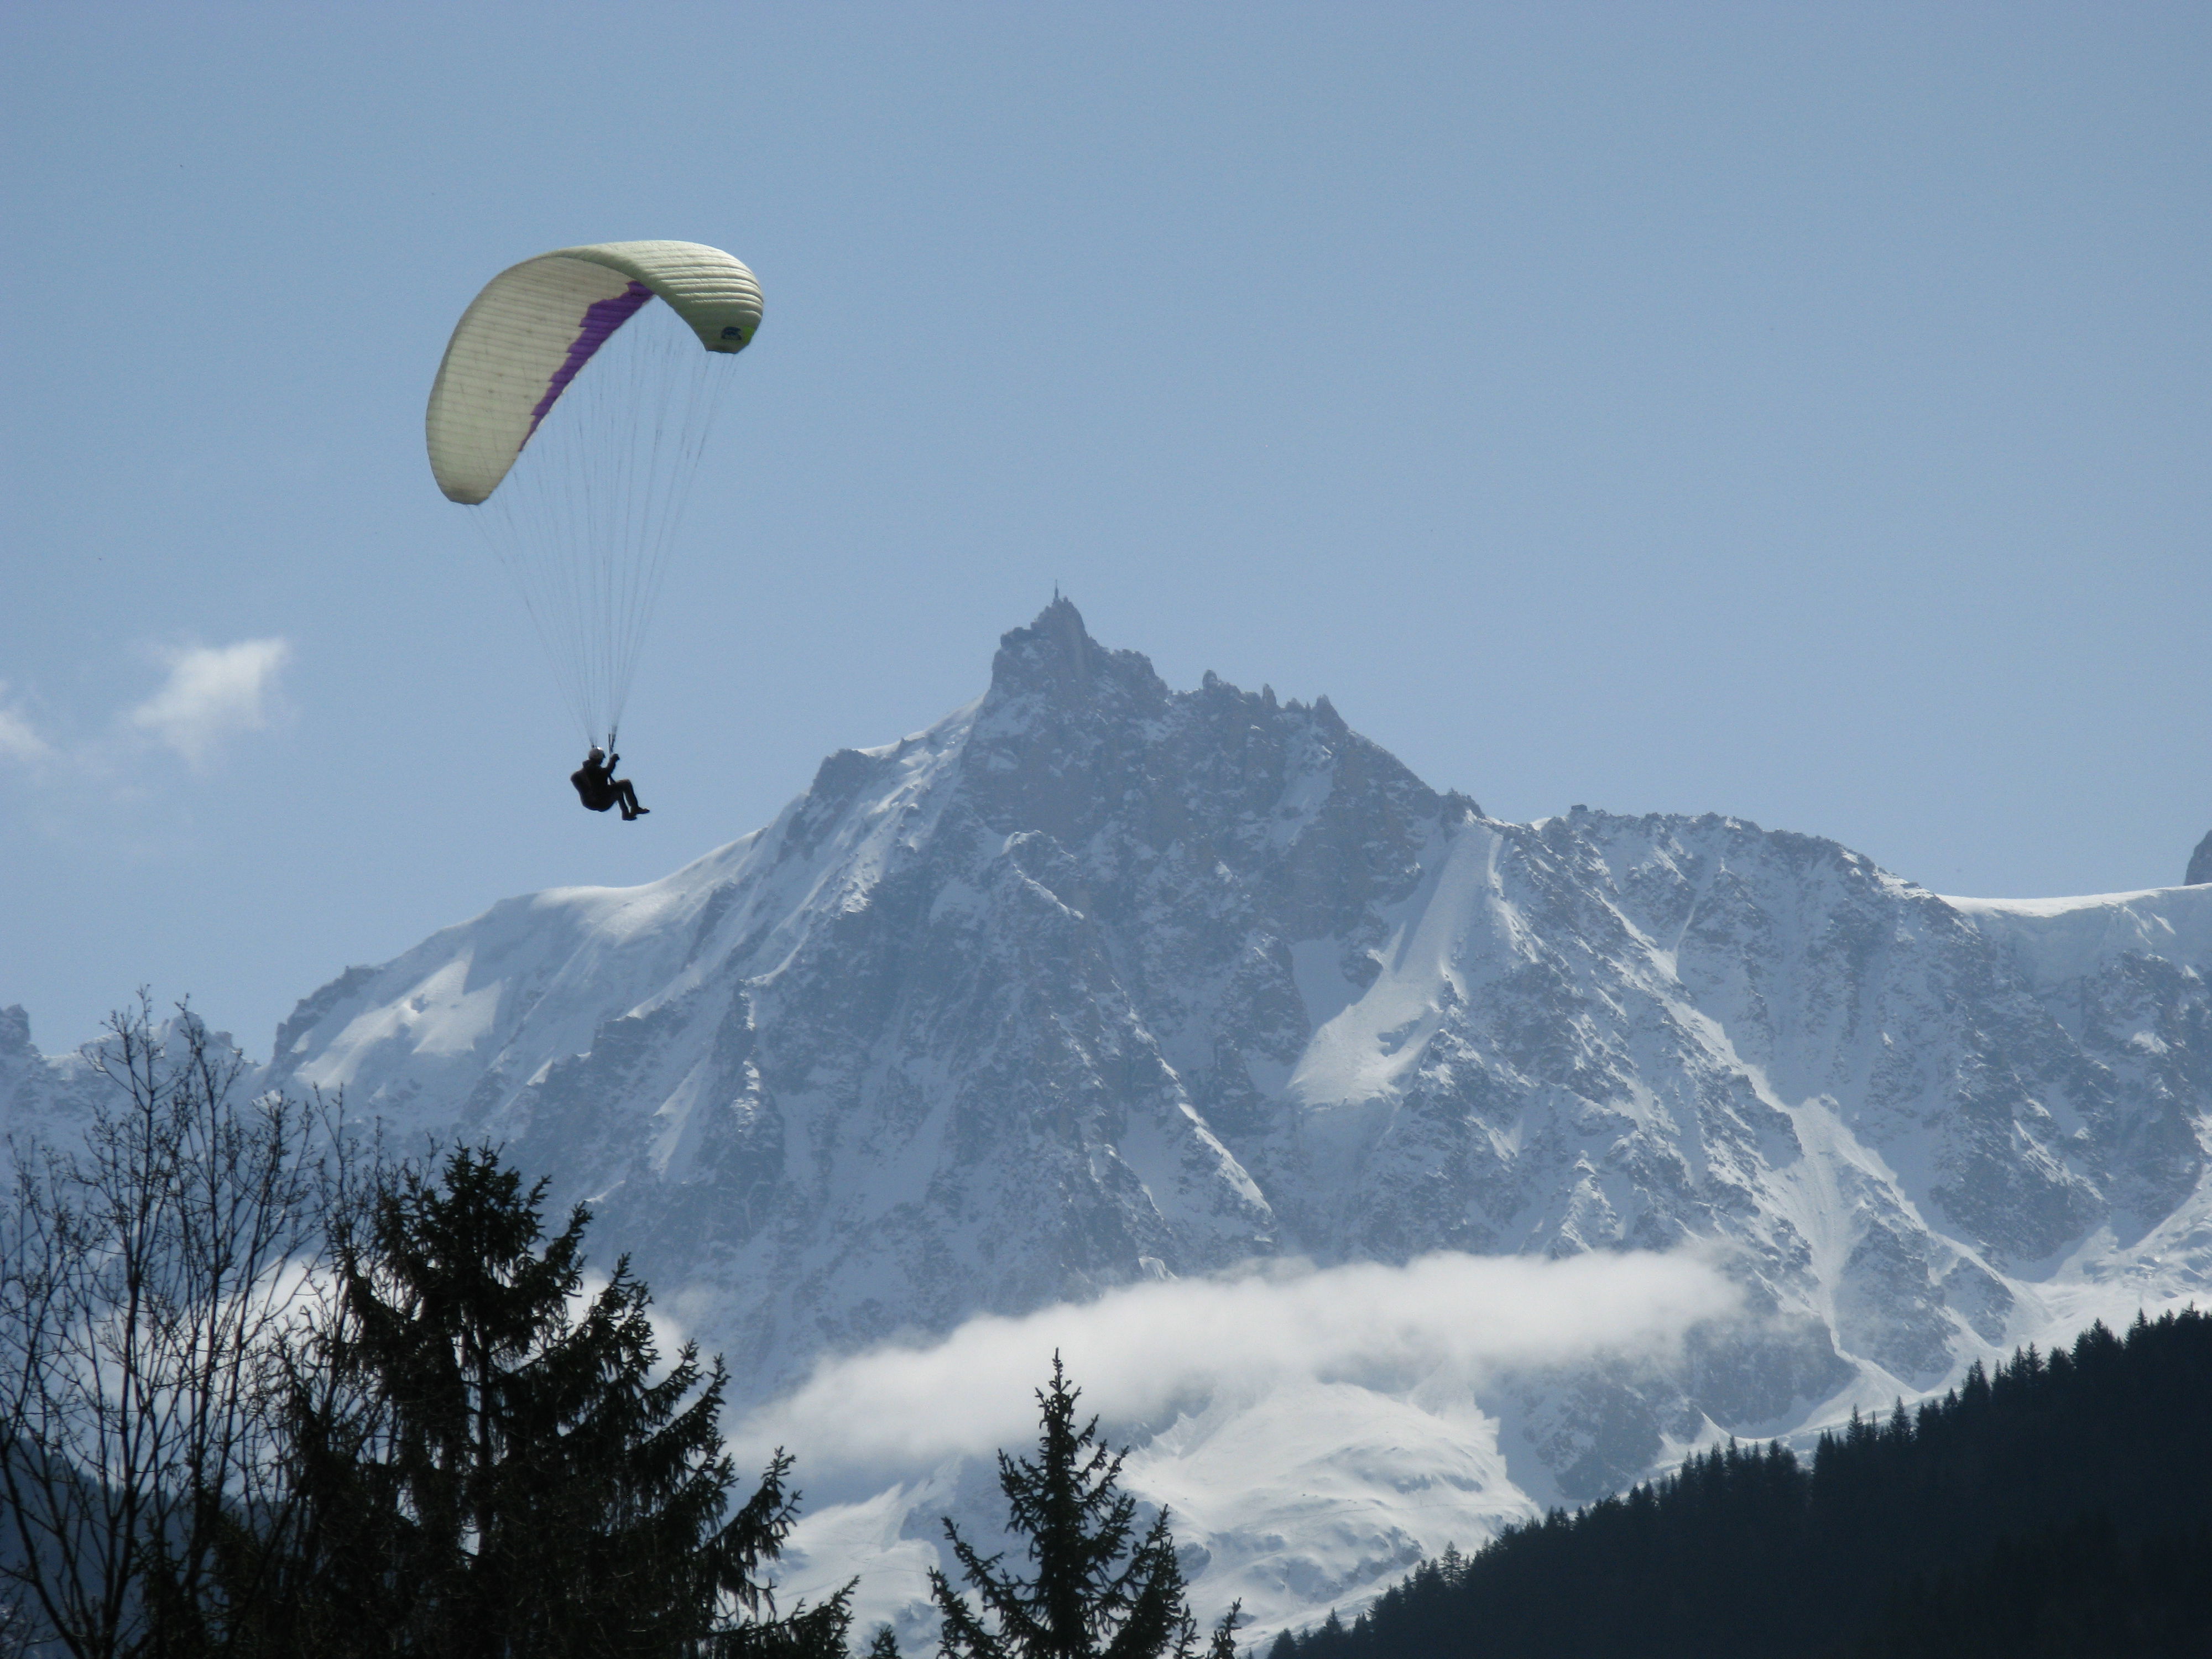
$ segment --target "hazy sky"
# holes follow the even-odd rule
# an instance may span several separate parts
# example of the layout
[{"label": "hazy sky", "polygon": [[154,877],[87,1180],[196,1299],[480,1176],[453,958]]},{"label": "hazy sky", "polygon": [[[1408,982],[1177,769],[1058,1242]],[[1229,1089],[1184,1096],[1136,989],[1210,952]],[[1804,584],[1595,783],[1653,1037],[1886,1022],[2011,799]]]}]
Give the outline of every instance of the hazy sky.
[{"label": "hazy sky", "polygon": [[[519,890],[650,878],[770,818],[830,750],[895,739],[979,692],[997,639],[1064,586],[1105,644],[1143,649],[1178,687],[1205,672],[1335,706],[1425,777],[1516,819],[1565,809],[1728,812],[1838,839],[1940,891],[2025,896],[2170,884],[2212,820],[2212,585],[2207,580],[2212,13],[2196,6],[701,5],[9,6],[0,10],[0,1003],[25,1003],[41,1047],[66,1048],[140,982],[196,1002],[258,1054],[295,997]],[[448,330],[476,289],[503,265],[562,244],[658,236],[726,246],[760,274],[768,313],[700,489],[623,736],[653,817],[629,827],[576,809],[571,727],[507,578],[428,475],[421,409]]]}]

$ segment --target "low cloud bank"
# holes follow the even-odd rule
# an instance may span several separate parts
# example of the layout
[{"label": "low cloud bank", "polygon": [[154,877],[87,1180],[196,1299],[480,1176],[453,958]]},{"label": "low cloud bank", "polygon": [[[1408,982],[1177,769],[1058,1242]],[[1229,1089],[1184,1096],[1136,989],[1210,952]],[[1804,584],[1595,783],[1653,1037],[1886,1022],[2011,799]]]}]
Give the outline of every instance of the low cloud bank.
[{"label": "low cloud bank", "polygon": [[1327,1269],[1288,1267],[1228,1277],[1146,1283],[1017,1318],[978,1316],[930,1346],[889,1346],[822,1364],[801,1388],[745,1418],[732,1437],[742,1462],[760,1462],[769,1446],[787,1445],[812,1470],[921,1473],[953,1457],[1025,1445],[1036,1434],[1034,1393],[1057,1349],[1091,1408],[1117,1425],[1148,1422],[1174,1407],[1227,1394],[1254,1399],[1290,1381],[1353,1382],[1394,1390],[1443,1371],[1462,1382],[1609,1354],[1665,1351],[1694,1325],[1732,1313],[1739,1293],[1704,1252],[1590,1254],[1560,1261],[1439,1254],[1397,1267],[1367,1263]]}]

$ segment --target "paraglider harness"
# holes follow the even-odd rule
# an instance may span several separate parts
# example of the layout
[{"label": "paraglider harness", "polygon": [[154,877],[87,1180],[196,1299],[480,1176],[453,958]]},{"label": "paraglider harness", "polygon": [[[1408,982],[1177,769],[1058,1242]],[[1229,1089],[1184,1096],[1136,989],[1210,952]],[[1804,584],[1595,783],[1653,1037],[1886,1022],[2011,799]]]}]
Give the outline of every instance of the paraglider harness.
[{"label": "paraglider harness", "polygon": [[611,730],[606,750],[592,745],[583,765],[570,776],[583,806],[598,813],[619,806],[624,821],[629,821],[650,811],[638,804],[633,784],[613,775],[621,757],[612,750],[616,734]]}]

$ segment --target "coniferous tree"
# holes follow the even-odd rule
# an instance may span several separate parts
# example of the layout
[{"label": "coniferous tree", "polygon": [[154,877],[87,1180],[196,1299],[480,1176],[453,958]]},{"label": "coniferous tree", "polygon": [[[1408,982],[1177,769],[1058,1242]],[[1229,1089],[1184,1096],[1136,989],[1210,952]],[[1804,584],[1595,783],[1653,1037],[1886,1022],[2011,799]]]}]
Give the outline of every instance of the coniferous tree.
[{"label": "coniferous tree", "polygon": [[620,1262],[607,1285],[584,1299],[583,1206],[550,1239],[541,1223],[544,1182],[529,1188],[488,1149],[453,1152],[435,1181],[403,1170],[380,1193],[367,1227],[336,1243],[337,1311],[295,1389],[295,1475],[311,1519],[303,1546],[286,1565],[289,1595],[259,1636],[266,1650],[396,1654],[433,1659],[759,1654],[789,1659],[842,1659],[845,1597],[776,1620],[761,1577],[793,1522],[798,1504],[780,1453],[750,1501],[725,1520],[735,1471],[719,1447],[724,1367],[703,1367],[690,1344],[660,1378],[645,1286]]},{"label": "coniferous tree", "polygon": [[[1079,1426],[1075,1410],[1079,1395],[1055,1353],[1050,1383],[1037,1392],[1042,1426],[1036,1460],[999,1455],[1000,1483],[1009,1506],[1009,1530],[1024,1539],[1031,1572],[1027,1577],[1002,1566],[1004,1553],[984,1557],[963,1538],[949,1516],[943,1524],[963,1577],[980,1606],[972,1604],[943,1572],[932,1569],[932,1594],[942,1620],[939,1650],[945,1659],[1192,1659],[1199,1641],[1165,1510],[1139,1535],[1134,1500],[1117,1486],[1124,1456],[1099,1442],[1096,1416]],[[1208,1659],[1233,1659],[1237,1608],[1233,1606],[1213,1632]]]}]

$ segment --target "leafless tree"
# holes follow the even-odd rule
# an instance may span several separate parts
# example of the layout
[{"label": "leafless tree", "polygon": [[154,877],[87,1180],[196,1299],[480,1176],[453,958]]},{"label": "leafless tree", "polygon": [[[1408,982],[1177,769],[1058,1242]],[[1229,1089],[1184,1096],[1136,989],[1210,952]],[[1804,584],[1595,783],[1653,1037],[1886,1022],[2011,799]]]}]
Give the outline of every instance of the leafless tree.
[{"label": "leafless tree", "polygon": [[218,1650],[233,1620],[257,1593],[258,1561],[288,1524],[281,1423],[297,1339],[313,1322],[326,1283],[318,1269],[331,1217],[353,1200],[354,1164],[337,1103],[242,1095],[245,1059],[183,1006],[162,1024],[143,992],[135,1006],[113,1015],[88,1058],[115,1085],[78,1146],[13,1145],[13,1190],[0,1224],[0,1495],[6,1505],[0,1572],[39,1644],[57,1644],[76,1659],[123,1659]]}]

